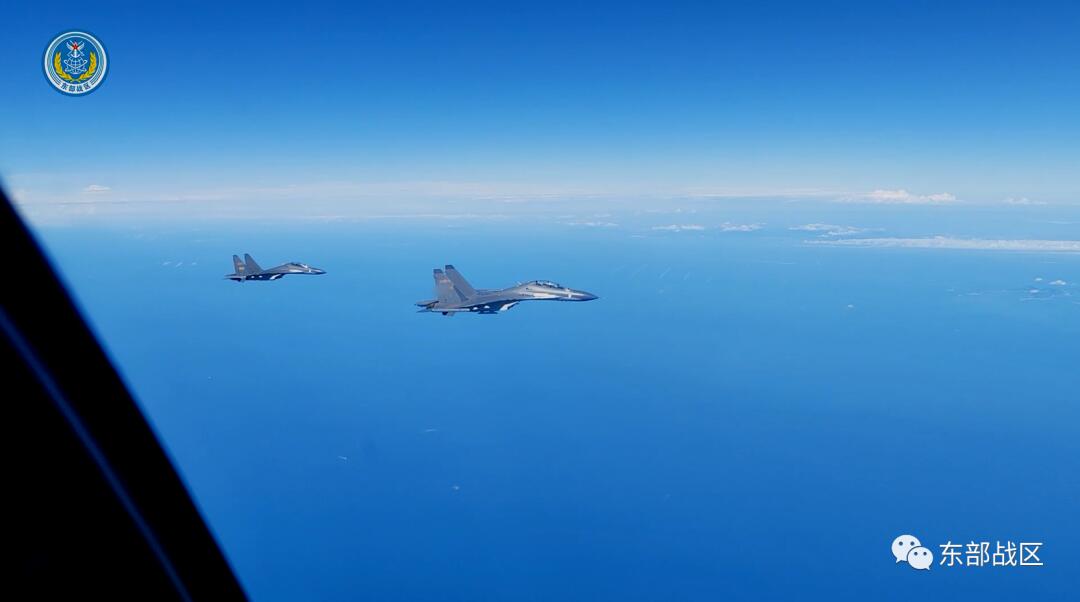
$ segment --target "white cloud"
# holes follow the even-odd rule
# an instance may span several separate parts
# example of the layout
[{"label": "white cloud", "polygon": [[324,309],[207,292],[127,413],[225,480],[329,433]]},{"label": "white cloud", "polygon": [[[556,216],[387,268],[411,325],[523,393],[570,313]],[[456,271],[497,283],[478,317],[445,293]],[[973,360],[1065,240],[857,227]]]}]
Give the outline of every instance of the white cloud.
[{"label": "white cloud", "polygon": [[[729,222],[725,222],[716,227],[720,232],[750,232],[758,230],[762,228],[763,224],[758,223],[744,224],[737,224]],[[673,232],[692,231],[703,231],[709,228],[699,224],[670,224],[672,225],[653,226],[651,229],[655,231],[669,231]]]},{"label": "white cloud", "polygon": [[783,199],[832,198],[845,193],[835,189],[809,188],[729,188],[707,187],[690,187],[679,190],[668,191],[664,194],[693,198],[724,199],[774,198]]},{"label": "white cloud", "polygon": [[971,250],[1030,251],[1055,252],[1080,252],[1080,241],[1066,240],[1035,240],[967,239],[939,236],[930,238],[874,238],[831,240],[809,240],[804,243],[837,246],[864,247],[890,247],[913,248]]},{"label": "white cloud", "polygon": [[838,236],[864,233],[872,230],[870,229],[850,226],[846,226],[818,223],[812,223],[789,227],[790,231],[820,232],[824,236]]},{"label": "white cloud", "polygon": [[95,184],[91,184],[82,189],[82,192],[86,194],[98,194],[107,192],[111,191],[111,187]]},{"label": "white cloud", "polygon": [[759,223],[745,224],[734,224],[729,222],[725,222],[718,227],[723,232],[750,232],[760,230],[764,225]]},{"label": "white cloud", "polygon": [[842,202],[885,204],[944,204],[957,202],[956,196],[950,193],[943,192],[928,194],[916,194],[903,189],[877,189],[872,191],[848,196],[838,199]]},{"label": "white cloud", "polygon": [[1048,204],[1045,201],[1033,200],[1026,197],[1014,198],[1011,197],[1004,200],[1004,204],[1015,205],[1044,205]]},{"label": "white cloud", "polygon": [[920,197],[920,200],[924,199],[930,202],[936,202],[947,203],[954,202],[957,200],[956,196],[950,193],[934,193],[936,194],[931,194],[924,197]]},{"label": "white cloud", "polygon": [[297,218],[314,221],[339,222],[381,220],[444,220],[448,221],[463,220],[512,220],[513,216],[506,214],[492,213],[488,214],[474,213],[406,213],[404,214],[358,214],[354,215],[334,214],[326,214],[303,216]]},{"label": "white cloud", "polygon": [[653,226],[651,229],[655,231],[670,231],[674,232],[689,231],[702,231],[706,229],[703,225],[695,224],[671,224],[673,225]]},{"label": "white cloud", "polygon": [[825,232],[837,230],[844,227],[821,223],[809,223],[811,224],[806,224],[789,227],[789,230],[798,231],[821,232]]},{"label": "white cloud", "polygon": [[1059,279],[1052,281],[1048,284],[1058,286],[1063,286],[1067,285],[1067,282],[1063,280]]},{"label": "white cloud", "polygon": [[617,227],[617,223],[605,221],[574,221],[565,223],[568,225],[578,227],[610,228]]}]

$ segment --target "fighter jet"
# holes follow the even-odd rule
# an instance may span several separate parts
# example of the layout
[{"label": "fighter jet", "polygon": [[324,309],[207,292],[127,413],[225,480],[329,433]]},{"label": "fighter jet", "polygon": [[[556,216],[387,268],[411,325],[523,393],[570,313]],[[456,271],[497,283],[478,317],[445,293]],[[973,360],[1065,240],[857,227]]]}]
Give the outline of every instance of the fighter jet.
[{"label": "fighter jet", "polygon": [[324,270],[314,268],[302,263],[292,262],[263,270],[249,254],[245,254],[242,262],[237,255],[232,255],[235,273],[226,275],[224,278],[239,282],[250,280],[262,281],[279,279],[288,274],[325,274]]},{"label": "fighter jet", "polygon": [[421,312],[439,312],[446,316],[452,316],[456,313],[465,312],[484,314],[495,314],[509,310],[520,302],[530,300],[585,301],[597,299],[595,295],[583,291],[571,289],[550,281],[535,280],[500,290],[474,289],[452,265],[446,265],[444,270],[434,268],[435,291],[438,299],[417,302]]}]

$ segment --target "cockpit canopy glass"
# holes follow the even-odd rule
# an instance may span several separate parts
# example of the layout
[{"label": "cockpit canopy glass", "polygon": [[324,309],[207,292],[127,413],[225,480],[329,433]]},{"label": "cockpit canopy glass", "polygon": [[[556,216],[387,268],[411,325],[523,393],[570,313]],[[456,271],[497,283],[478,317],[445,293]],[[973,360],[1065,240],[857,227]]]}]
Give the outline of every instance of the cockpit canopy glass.
[{"label": "cockpit canopy glass", "polygon": [[544,280],[535,280],[531,283],[541,286],[553,288],[560,288],[558,289],[564,288],[559,284],[552,281]]}]

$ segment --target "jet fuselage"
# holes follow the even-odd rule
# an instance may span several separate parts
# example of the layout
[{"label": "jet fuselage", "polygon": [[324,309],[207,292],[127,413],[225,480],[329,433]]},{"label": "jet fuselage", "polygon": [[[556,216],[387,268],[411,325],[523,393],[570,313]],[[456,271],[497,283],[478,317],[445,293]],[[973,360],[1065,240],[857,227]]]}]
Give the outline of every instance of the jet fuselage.
[{"label": "jet fuselage", "polygon": [[551,281],[536,280],[501,289],[473,289],[452,265],[446,265],[445,270],[435,269],[433,273],[437,299],[418,302],[423,311],[438,312],[448,315],[459,313],[495,314],[509,310],[520,302],[534,300],[573,301],[577,302],[595,300],[597,296],[587,292],[566,287]]}]

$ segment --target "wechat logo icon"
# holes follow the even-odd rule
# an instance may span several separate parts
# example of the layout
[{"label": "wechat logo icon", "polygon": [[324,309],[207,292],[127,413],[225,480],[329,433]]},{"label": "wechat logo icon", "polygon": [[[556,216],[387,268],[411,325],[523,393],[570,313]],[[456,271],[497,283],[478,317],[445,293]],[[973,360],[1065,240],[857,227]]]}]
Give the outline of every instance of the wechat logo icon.
[{"label": "wechat logo icon", "polygon": [[891,549],[897,563],[903,562],[907,562],[909,566],[917,570],[929,570],[933,562],[933,554],[928,548],[923,547],[919,539],[911,535],[901,535],[893,540]]}]

